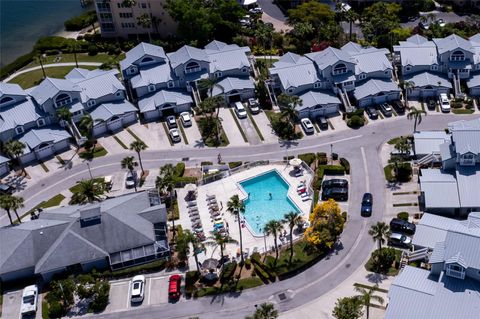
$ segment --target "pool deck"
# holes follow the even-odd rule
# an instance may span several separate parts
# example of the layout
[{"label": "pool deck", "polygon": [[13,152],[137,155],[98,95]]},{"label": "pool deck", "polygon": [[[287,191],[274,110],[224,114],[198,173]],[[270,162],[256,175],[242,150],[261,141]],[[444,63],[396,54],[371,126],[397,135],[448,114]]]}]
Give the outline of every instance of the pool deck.
[{"label": "pool deck", "polygon": [[[306,181],[308,186],[313,178],[305,169],[303,176],[295,177],[292,173],[293,167],[282,165],[266,165],[251,168],[234,174],[215,182],[205,185],[199,186],[197,190],[197,205],[204,232],[207,237],[210,236],[214,228],[214,224],[209,214],[206,198],[207,195],[215,195],[218,203],[221,208],[220,212],[225,222],[229,227],[229,232],[230,236],[238,241],[239,237],[238,223],[234,217],[230,213],[226,211],[226,204],[233,195],[238,194],[242,200],[246,195],[238,182],[240,182],[275,169],[284,179],[289,185],[288,195],[301,212],[307,221],[310,210],[312,200],[303,202],[295,190],[301,181]],[[254,236],[248,226],[242,229],[243,244],[244,252],[251,254],[256,246],[258,252],[264,252],[265,248],[264,240],[264,236]],[[185,198],[187,194],[186,189],[178,189],[177,191],[180,214],[180,223],[184,229],[191,229],[191,223]],[[208,258],[220,258],[220,249],[208,245],[206,254],[202,253],[198,256],[200,262]],[[227,244],[224,254],[235,257],[240,244]],[[267,250],[271,250],[273,245],[273,237],[269,235],[266,239],[266,244]],[[189,259],[190,267],[195,267],[193,257]],[[288,232],[289,230],[286,224],[284,229]],[[284,240],[284,244],[288,244],[288,240]],[[309,194],[312,199],[314,194]],[[278,244],[282,243],[279,239]]]}]

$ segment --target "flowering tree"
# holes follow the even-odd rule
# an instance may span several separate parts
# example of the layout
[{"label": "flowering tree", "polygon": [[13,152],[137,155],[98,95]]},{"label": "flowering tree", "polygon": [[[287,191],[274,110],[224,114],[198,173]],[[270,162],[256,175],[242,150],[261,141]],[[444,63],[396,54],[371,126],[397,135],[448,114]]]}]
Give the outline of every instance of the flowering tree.
[{"label": "flowering tree", "polygon": [[342,233],[345,221],[342,215],[338,203],[332,199],[329,199],[328,201],[318,204],[310,215],[309,219],[310,225],[306,230],[304,236],[307,242],[319,248],[332,248],[338,236]]}]

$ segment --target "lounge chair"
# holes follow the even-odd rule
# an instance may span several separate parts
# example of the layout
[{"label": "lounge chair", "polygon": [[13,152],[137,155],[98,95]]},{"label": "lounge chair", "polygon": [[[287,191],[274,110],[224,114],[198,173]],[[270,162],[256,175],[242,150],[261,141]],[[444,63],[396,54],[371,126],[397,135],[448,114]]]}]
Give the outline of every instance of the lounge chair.
[{"label": "lounge chair", "polygon": [[188,207],[197,206],[197,202],[195,201],[187,201],[187,205]]},{"label": "lounge chair", "polygon": [[215,211],[219,210],[219,208],[217,204],[212,204],[214,205],[209,205],[209,207],[211,210],[215,210]]},{"label": "lounge chair", "polygon": [[201,221],[196,221],[198,222],[192,223],[192,228],[201,227],[202,227],[202,225]]},{"label": "lounge chair", "polygon": [[192,216],[190,218],[191,222],[196,222],[201,220],[199,216],[197,215]]},{"label": "lounge chair", "polygon": [[189,215],[191,218],[194,217],[200,217],[198,212],[191,212],[193,213],[189,213]]},{"label": "lounge chair", "polygon": [[303,202],[310,200],[311,200],[310,196],[306,196],[301,198]]},{"label": "lounge chair", "polygon": [[216,199],[216,196],[214,195],[208,195],[207,193],[206,198],[207,201],[214,199]]},{"label": "lounge chair", "polygon": [[190,207],[188,208],[189,212],[191,212],[198,211],[198,207]]}]

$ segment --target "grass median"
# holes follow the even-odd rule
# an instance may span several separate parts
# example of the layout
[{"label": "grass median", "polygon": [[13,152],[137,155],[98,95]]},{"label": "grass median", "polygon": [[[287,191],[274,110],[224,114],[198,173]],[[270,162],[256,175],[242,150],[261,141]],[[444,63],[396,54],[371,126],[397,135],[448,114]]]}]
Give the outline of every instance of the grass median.
[{"label": "grass median", "polygon": [[257,133],[261,141],[264,141],[264,138],[260,130],[257,125],[256,121],[255,121],[251,112],[249,109],[247,109],[247,113]]}]

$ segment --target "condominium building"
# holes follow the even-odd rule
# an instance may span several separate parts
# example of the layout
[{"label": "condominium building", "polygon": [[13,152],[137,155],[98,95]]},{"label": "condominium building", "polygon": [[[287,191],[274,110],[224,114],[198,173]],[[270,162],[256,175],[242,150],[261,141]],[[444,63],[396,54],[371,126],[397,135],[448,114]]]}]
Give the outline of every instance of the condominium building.
[{"label": "condominium building", "polygon": [[[140,34],[145,34],[149,32],[153,34],[159,34],[164,37],[174,34],[177,26],[173,19],[170,17],[165,9],[166,0],[142,0],[138,1],[131,7],[125,6],[124,0],[95,0],[95,6],[101,30],[102,37],[134,37]],[[151,17],[151,28],[145,28],[138,24],[138,17],[147,14]]]}]

